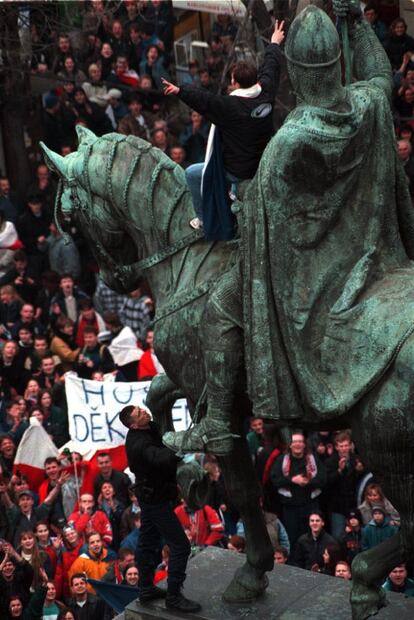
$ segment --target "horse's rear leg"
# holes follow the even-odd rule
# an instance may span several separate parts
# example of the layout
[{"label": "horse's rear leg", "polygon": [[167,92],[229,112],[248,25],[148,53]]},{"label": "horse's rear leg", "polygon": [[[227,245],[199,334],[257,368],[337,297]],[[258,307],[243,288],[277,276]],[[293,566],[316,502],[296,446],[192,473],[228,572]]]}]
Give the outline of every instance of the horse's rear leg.
[{"label": "horse's rear leg", "polygon": [[244,525],[246,540],[246,562],[236,573],[223,596],[227,602],[243,602],[255,599],[262,594],[268,585],[268,581],[265,572],[273,569],[273,548],[266,527],[260,503],[261,492],[246,441],[243,437],[234,441],[234,448],[230,456],[218,458],[222,469],[227,490],[235,506],[240,513]]}]

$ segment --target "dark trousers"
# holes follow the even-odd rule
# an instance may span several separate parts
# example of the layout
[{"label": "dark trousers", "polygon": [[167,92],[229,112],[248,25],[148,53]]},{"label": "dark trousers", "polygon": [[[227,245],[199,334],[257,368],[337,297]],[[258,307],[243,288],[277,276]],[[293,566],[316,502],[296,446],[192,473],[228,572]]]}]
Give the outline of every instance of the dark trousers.
[{"label": "dark trousers", "polygon": [[184,581],[186,576],[185,572],[188,559],[191,550],[189,542],[182,526],[174,512],[170,502],[165,502],[161,504],[147,504],[140,501],[141,513],[141,522],[140,535],[136,555],[136,560],[139,572],[139,587],[150,587],[153,583],[154,573],[159,560],[159,552],[161,541],[168,545],[170,552],[168,570],[168,591],[174,593],[178,592]]}]

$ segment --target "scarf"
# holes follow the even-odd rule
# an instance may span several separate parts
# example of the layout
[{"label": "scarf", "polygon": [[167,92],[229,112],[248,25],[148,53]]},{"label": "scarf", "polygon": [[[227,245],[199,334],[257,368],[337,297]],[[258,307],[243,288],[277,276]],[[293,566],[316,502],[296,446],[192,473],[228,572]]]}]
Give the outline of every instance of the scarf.
[{"label": "scarf", "polygon": [[[308,479],[311,480],[316,476],[318,471],[315,458],[312,453],[308,453],[304,456],[306,463],[306,474]],[[286,454],[283,459],[282,466],[282,472],[285,477],[288,477],[290,472],[291,466],[291,454]],[[286,487],[282,487],[278,489],[278,493],[286,497],[292,497],[292,492]],[[321,489],[314,489],[311,493],[311,499],[313,499],[321,494]]]}]

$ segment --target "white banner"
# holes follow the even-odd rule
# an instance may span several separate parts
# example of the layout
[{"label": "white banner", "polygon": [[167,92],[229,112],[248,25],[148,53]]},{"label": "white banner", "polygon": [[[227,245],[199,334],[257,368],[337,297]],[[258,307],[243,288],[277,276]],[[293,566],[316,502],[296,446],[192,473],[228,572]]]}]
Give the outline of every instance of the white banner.
[{"label": "white banner", "polygon": [[[140,382],[104,382],[82,379],[71,373],[66,373],[65,378],[65,387],[68,406],[69,432],[72,442],[73,449],[84,455],[99,449],[113,448],[124,444],[127,430],[119,419],[119,413],[126,405],[143,405],[150,385],[150,381]],[[191,421],[185,399],[181,399],[175,403],[173,410],[173,422],[176,430],[185,430]]]}]

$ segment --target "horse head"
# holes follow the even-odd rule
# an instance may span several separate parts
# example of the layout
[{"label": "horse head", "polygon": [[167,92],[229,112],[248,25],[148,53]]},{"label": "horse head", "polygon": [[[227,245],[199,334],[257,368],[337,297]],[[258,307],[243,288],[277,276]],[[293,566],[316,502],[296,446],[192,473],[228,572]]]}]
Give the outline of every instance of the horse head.
[{"label": "horse head", "polygon": [[[88,241],[101,269],[101,276],[107,285],[121,293],[129,292],[137,288],[137,274],[129,267],[136,262],[138,254],[137,245],[127,232],[128,223],[127,218],[118,213],[113,204],[107,200],[106,191],[105,167],[109,148],[108,140],[104,143],[90,130],[78,125],[76,129],[79,141],[78,150],[64,157],[50,150],[45,144],[41,143],[47,166],[58,175],[60,182],[55,207],[55,217],[57,226],[64,236],[67,234],[61,230],[65,220],[73,218]],[[91,155],[94,148],[97,154],[91,165]],[[120,134],[111,134],[115,142],[120,139]]]}]

